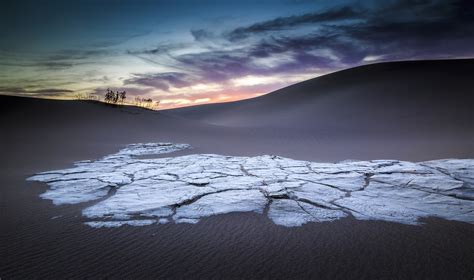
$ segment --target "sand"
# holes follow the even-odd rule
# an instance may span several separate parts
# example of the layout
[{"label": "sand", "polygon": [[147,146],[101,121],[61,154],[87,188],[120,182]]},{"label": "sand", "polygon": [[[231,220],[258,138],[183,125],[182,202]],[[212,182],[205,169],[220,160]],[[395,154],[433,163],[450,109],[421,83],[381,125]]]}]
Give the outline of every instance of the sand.
[{"label": "sand", "polygon": [[[327,84],[328,91],[340,97],[330,100],[330,94],[324,96],[325,104],[337,104],[330,110],[316,110],[322,97],[312,99],[292,98],[282,90],[255,100],[185,109],[201,113],[191,114],[174,111],[155,112],[129,107],[115,107],[93,102],[43,100],[0,96],[0,135],[2,160],[0,165],[0,277],[7,279],[17,278],[158,278],[293,278],[351,279],[364,278],[393,279],[419,278],[424,279],[471,279],[474,274],[474,227],[466,223],[427,218],[422,226],[376,221],[358,221],[350,217],[332,222],[312,223],[296,228],[287,228],[275,225],[265,216],[253,213],[235,213],[205,218],[196,224],[170,224],[139,227],[92,228],[84,224],[80,211],[85,205],[57,206],[38,197],[47,188],[44,184],[26,181],[27,177],[42,171],[71,167],[74,161],[99,158],[116,152],[127,144],[143,142],[171,142],[192,144],[194,152],[241,156],[275,154],[295,159],[332,162],[347,159],[395,159],[417,161],[454,157],[461,158],[474,158],[473,104],[470,89],[474,60],[384,64],[364,67],[323,77],[321,82],[314,80],[298,86],[305,87],[315,83]],[[260,103],[271,104],[275,111],[266,112],[273,117],[258,116]],[[356,92],[370,94],[351,99],[343,107],[339,107],[349,95],[352,87]],[[392,94],[390,98],[375,98],[373,91]],[[282,100],[291,103],[292,110],[278,107]],[[386,107],[395,97],[401,96],[392,109]],[[214,106],[231,106],[229,110],[214,111]],[[393,78],[406,77],[405,82],[389,82]],[[252,101],[256,108],[253,112],[248,109]],[[334,122],[326,121],[335,112]],[[346,87],[339,94],[338,85]],[[304,121],[311,115],[313,122]],[[245,116],[237,121],[235,116]]]},{"label": "sand", "polygon": [[291,150],[288,154],[310,157],[327,161],[352,159],[369,159],[392,158],[416,161],[437,158],[474,156],[474,131],[472,126],[474,118],[472,84],[474,69],[474,60],[457,60],[421,61],[384,63],[352,68],[303,82],[260,97],[236,102],[206,105],[165,111],[163,113],[184,118],[227,127],[246,129],[258,135],[267,135],[269,139],[277,138],[281,144],[276,146],[280,149],[283,143],[298,146],[299,151]]}]

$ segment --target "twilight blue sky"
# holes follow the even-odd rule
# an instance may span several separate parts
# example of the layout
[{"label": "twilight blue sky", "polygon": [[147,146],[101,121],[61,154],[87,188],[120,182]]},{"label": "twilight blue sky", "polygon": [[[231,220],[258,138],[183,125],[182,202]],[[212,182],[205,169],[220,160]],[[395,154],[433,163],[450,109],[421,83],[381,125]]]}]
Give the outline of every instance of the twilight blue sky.
[{"label": "twilight blue sky", "polygon": [[256,96],[304,80],[341,69],[378,61],[474,57],[474,0],[423,0],[351,1],[347,0],[215,1],[84,0],[58,1],[38,0],[34,1],[8,0],[0,3],[0,93],[53,98],[70,98],[79,93],[102,93],[105,88],[125,89],[132,100],[134,96],[150,97],[161,102],[162,108],[227,101]]}]

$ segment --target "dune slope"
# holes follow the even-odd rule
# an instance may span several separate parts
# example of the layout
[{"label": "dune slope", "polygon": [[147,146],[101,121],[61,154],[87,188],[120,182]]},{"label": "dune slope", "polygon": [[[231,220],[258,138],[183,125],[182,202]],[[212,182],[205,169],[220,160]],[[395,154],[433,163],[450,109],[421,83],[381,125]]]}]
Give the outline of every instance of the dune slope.
[{"label": "dune slope", "polygon": [[443,61],[419,61],[375,64],[346,70],[303,82],[260,97],[231,103],[206,105],[156,112],[130,107],[115,107],[96,102],[43,100],[27,98],[0,96],[0,122],[2,150],[9,160],[3,164],[24,166],[24,159],[34,157],[40,162],[44,156],[51,161],[56,154],[58,159],[69,156],[77,160],[86,158],[90,155],[113,153],[130,143],[149,142],[162,142],[187,143],[193,145],[195,153],[214,153],[226,155],[249,156],[272,154],[298,159],[316,161],[336,161],[348,159],[393,159],[420,161],[447,158],[474,158],[474,96],[472,92],[472,81],[474,70],[474,60],[447,60]]},{"label": "dune slope", "polygon": [[256,98],[236,102],[197,106],[165,111],[167,113],[191,119],[224,126],[245,127],[269,127],[316,131],[331,136],[356,133],[367,133],[377,136],[421,136],[425,135],[445,137],[449,134],[472,138],[474,134],[472,127],[474,116],[474,100],[473,87],[474,59],[461,60],[418,61],[383,63],[352,68],[302,82]]}]

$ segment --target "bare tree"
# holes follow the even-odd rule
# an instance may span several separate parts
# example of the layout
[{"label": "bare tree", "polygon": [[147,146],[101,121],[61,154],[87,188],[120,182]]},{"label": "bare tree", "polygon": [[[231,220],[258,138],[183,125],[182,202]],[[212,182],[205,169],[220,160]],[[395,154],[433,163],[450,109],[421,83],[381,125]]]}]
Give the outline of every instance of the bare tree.
[{"label": "bare tree", "polygon": [[154,101],[150,98],[145,98],[135,97],[135,105],[139,107],[142,107],[147,108],[155,111],[161,101],[152,102]]},{"label": "bare tree", "polygon": [[115,92],[109,89],[107,89],[104,99],[104,101],[107,103],[116,104],[120,101],[123,105],[123,103],[126,98],[126,92],[124,91],[120,91],[122,92],[117,91]]},{"label": "bare tree", "polygon": [[135,105],[141,107],[142,105],[142,99],[139,97],[135,97]]},{"label": "bare tree", "polygon": [[124,91],[120,92],[119,93],[119,97],[122,104],[123,104],[125,99],[126,99],[126,92]]},{"label": "bare tree", "polygon": [[104,99],[105,102],[108,103],[117,103],[115,102],[114,102],[115,96],[115,94],[112,90],[108,89],[107,89]]}]

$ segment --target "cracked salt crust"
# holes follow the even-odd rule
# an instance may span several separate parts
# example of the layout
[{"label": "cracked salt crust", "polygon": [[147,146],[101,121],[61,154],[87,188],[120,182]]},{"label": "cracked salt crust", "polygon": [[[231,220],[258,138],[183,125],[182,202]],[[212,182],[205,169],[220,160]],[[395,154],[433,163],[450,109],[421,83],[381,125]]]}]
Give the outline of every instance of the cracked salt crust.
[{"label": "cracked salt crust", "polygon": [[57,205],[96,201],[95,205],[83,209],[83,215],[91,220],[85,223],[92,227],[118,227],[124,225],[140,226],[154,224],[163,224],[172,221],[176,223],[197,223],[201,218],[213,215],[235,212],[254,212],[266,215],[276,224],[289,227],[300,226],[309,222],[333,221],[350,215],[360,220],[382,220],[410,224],[419,224],[419,218],[433,216],[470,223],[474,223],[474,159],[447,159],[416,163],[392,160],[355,161],[335,163],[318,163],[294,160],[275,156],[235,157],[210,154],[199,154],[175,157],[148,159],[140,159],[136,156],[168,153],[190,148],[185,144],[159,143],[131,144],[115,154],[107,156],[99,160],[76,162],[73,168],[40,173],[28,179],[47,183],[51,187],[40,197],[51,200]]}]

